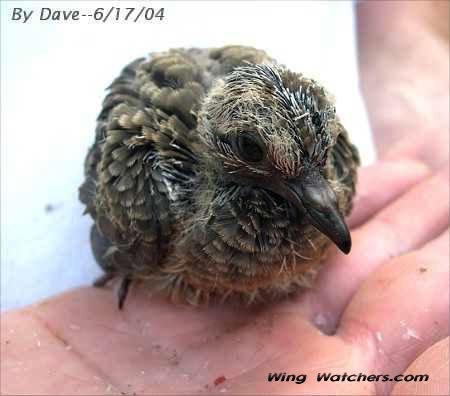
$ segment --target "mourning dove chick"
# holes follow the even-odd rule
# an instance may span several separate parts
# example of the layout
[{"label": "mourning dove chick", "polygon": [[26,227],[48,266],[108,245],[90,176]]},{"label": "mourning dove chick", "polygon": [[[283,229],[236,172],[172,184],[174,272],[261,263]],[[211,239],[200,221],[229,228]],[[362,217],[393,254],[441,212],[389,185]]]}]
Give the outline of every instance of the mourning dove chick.
[{"label": "mourning dove chick", "polygon": [[174,49],[161,53],[153,53],[128,65],[110,86],[98,118],[94,144],[89,150],[85,163],[85,180],[80,189],[80,198],[94,222],[91,233],[92,252],[106,274],[95,283],[100,286],[116,275],[122,279],[119,295],[119,308],[123,305],[131,281],[138,281],[151,291],[162,290],[174,300],[198,304],[204,303],[214,296],[224,299],[234,296],[249,303],[276,299],[311,285],[330,247],[336,245],[344,254],[351,250],[351,237],[344,218],[351,210],[359,161],[358,154],[336,114],[332,96],[317,82],[278,64],[263,51],[242,45],[210,49]]}]

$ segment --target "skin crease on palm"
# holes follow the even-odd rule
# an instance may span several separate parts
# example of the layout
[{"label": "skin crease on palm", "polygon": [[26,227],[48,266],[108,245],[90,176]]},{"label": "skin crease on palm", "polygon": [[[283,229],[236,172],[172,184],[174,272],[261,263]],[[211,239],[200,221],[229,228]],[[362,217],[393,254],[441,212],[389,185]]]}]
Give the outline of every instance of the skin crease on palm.
[{"label": "skin crease on palm", "polygon": [[[144,291],[133,287],[123,311],[117,311],[115,293],[108,289],[79,289],[21,310],[6,313],[2,318],[1,345],[1,394],[99,394],[202,393],[365,394],[448,394],[449,271],[448,88],[448,22],[440,22],[448,13],[448,3],[367,2],[358,5],[358,15],[362,83],[381,158],[377,164],[361,170],[355,207],[350,219],[354,247],[349,257],[337,253],[331,257],[313,289],[281,303],[255,309],[220,304],[199,308],[172,305],[154,294],[150,300]],[[413,373],[430,375],[428,383],[358,382],[321,383],[315,380],[316,372],[383,374]],[[309,375],[305,383],[267,382],[267,374],[274,371]],[[394,107],[398,113],[386,115]]]}]

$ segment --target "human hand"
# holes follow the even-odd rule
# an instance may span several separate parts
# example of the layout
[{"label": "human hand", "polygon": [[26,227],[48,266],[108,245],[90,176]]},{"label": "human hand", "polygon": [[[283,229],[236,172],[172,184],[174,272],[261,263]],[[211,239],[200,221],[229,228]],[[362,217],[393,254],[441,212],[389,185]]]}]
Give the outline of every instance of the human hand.
[{"label": "human hand", "polygon": [[[255,308],[220,305],[197,308],[173,305],[156,295],[149,298],[139,287],[132,288],[123,312],[116,309],[115,294],[110,290],[89,288],[79,289],[19,311],[5,313],[2,322],[2,392],[6,394],[96,394],[205,393],[362,394],[384,394],[392,389],[395,382],[316,382],[316,372],[380,374],[396,375],[403,372],[420,353],[448,334],[448,210],[448,177],[445,173],[433,175],[421,164],[409,161],[392,163],[379,163],[360,172],[358,195],[352,217],[354,247],[351,255],[336,254],[330,257],[314,288],[283,302]],[[266,381],[270,372],[308,375],[305,383]],[[429,374],[431,384],[438,380],[432,366],[419,374]],[[439,391],[448,395],[448,387]]]},{"label": "human hand", "polygon": [[361,84],[374,134],[378,154],[381,159],[397,160],[401,158],[418,159],[436,169],[448,163],[449,155],[449,1],[393,1],[385,2],[367,1],[357,3],[358,47]]}]

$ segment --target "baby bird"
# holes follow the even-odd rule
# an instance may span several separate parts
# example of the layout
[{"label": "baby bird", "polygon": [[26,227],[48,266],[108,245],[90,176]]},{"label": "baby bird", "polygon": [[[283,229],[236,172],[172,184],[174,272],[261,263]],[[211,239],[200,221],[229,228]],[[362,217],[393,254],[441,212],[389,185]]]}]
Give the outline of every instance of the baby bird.
[{"label": "baby bird", "polygon": [[89,150],[85,163],[85,180],[80,189],[80,198],[95,222],[90,233],[94,256],[106,274],[95,283],[99,287],[116,275],[122,278],[118,299],[121,309],[131,281],[139,280],[152,291],[164,290],[173,300],[200,304],[214,296],[224,299],[235,295],[249,303],[276,299],[311,285],[331,244],[347,254],[351,248],[351,237],[344,219],[351,209],[360,157],[336,115],[333,97],[315,81],[278,64],[263,51],[243,46],[227,46],[213,49],[175,49],[160,53],[153,53],[128,65],[110,86],[98,118],[94,144]]}]

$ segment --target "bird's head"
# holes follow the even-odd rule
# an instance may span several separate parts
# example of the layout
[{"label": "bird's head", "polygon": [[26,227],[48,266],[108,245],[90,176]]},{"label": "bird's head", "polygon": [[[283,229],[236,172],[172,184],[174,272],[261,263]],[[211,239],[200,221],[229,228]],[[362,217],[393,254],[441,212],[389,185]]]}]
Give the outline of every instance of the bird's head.
[{"label": "bird's head", "polygon": [[204,143],[203,157],[206,165],[220,182],[238,184],[266,189],[280,196],[295,206],[308,222],[334,242],[345,253],[349,253],[351,246],[351,237],[339,207],[333,184],[329,182],[330,160],[330,148],[335,144],[338,132],[332,127],[335,120],[335,109],[328,93],[314,81],[277,65],[248,65],[237,68],[230,74],[216,82],[205,101],[200,116],[201,137]]}]

